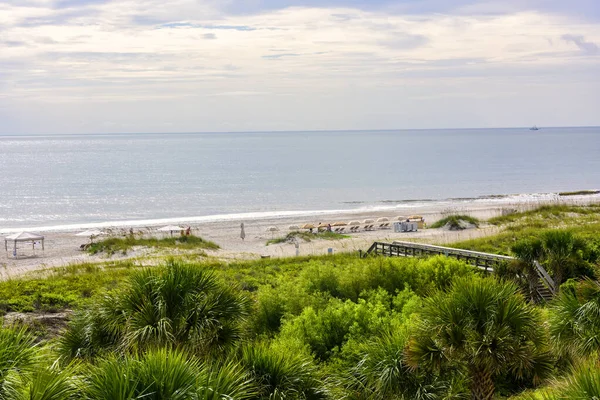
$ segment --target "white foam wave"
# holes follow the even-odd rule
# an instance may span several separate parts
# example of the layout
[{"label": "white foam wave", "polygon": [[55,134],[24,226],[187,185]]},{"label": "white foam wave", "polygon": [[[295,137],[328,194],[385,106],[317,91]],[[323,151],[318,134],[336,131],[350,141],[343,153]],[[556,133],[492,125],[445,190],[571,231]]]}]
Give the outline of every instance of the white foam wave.
[{"label": "white foam wave", "polygon": [[566,201],[571,203],[600,201],[600,194],[568,196],[561,196],[557,193],[534,193],[530,194],[520,194],[497,197],[490,197],[471,199],[460,199],[437,201],[414,202],[380,205],[366,205],[358,208],[350,209],[308,210],[276,211],[239,213],[184,217],[136,220],[129,220],[98,222],[44,226],[5,228],[0,229],[1,234],[11,233],[23,231],[47,232],[56,231],[71,231],[92,229],[111,228],[148,227],[172,224],[193,224],[232,221],[243,221],[267,219],[275,219],[295,217],[311,217],[341,214],[358,214],[420,208],[437,208],[458,205],[464,206],[470,203],[480,205],[488,204],[493,206],[534,203],[548,203]]}]

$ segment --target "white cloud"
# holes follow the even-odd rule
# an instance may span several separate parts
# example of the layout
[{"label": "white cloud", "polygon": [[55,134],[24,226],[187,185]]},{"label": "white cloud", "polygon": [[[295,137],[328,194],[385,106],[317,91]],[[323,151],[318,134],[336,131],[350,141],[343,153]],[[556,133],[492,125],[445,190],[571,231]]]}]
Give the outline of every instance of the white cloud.
[{"label": "white cloud", "polygon": [[[128,0],[68,9],[54,9],[51,2],[40,0],[37,7],[0,5],[0,22],[4,26],[0,38],[0,108],[24,110],[37,109],[44,126],[60,132],[68,125],[54,117],[75,112],[93,121],[101,121],[106,112],[120,105],[126,109],[121,126],[132,126],[134,131],[150,130],[151,119],[140,117],[147,110],[162,110],[167,121],[181,121],[173,130],[263,129],[352,128],[352,124],[378,123],[386,128],[407,120],[394,118],[392,103],[413,110],[411,124],[418,126],[419,116],[425,112],[417,107],[441,107],[444,99],[468,108],[479,98],[523,98],[522,91],[535,82],[538,92],[551,93],[599,76],[597,52],[581,52],[581,46],[590,49],[600,42],[600,27],[562,16],[527,12],[499,15],[396,15],[345,8],[293,8],[242,16],[221,15],[213,3],[190,0],[179,0],[175,2]],[[214,111],[194,116],[184,109],[193,105]],[[39,129],[33,123],[22,123],[23,130]],[[457,124],[455,116],[439,123]],[[333,100],[344,104],[333,106]]]}]

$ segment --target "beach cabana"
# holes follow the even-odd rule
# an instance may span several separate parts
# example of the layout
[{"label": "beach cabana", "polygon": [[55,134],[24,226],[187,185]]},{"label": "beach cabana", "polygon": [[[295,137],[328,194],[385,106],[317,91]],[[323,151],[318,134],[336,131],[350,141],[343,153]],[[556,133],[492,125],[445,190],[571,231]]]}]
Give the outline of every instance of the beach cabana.
[{"label": "beach cabana", "polygon": [[389,218],[385,217],[382,217],[377,220],[378,225],[379,223],[379,228],[382,229],[389,227]]},{"label": "beach cabana", "polygon": [[360,221],[359,221],[353,220],[355,221],[350,221],[348,224],[350,232],[356,232],[360,229],[360,225],[361,225]]},{"label": "beach cabana", "polygon": [[44,236],[35,233],[27,232],[16,233],[5,237],[5,250],[8,251],[8,243],[11,242],[13,243],[13,256],[17,258],[18,243],[26,242],[31,242],[33,251],[35,251],[35,242],[41,242],[42,246],[42,250],[44,250]]},{"label": "beach cabana", "polygon": [[343,222],[336,222],[332,224],[332,227],[335,227],[334,232],[339,233],[343,232],[344,231],[346,226],[347,226],[347,223]]},{"label": "beach cabana", "polygon": [[180,226],[172,225],[167,225],[169,226],[165,226],[158,229],[158,231],[165,232],[170,232],[171,237],[173,234],[173,232],[180,232],[186,229]]}]

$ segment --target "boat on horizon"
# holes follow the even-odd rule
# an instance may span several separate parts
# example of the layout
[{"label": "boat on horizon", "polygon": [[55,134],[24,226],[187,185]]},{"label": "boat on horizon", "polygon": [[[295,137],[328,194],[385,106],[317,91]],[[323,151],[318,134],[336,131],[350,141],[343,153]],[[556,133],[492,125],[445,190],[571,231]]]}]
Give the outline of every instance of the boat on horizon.
[{"label": "boat on horizon", "polygon": [[528,129],[534,131],[536,131],[540,129],[535,125],[532,127]]}]

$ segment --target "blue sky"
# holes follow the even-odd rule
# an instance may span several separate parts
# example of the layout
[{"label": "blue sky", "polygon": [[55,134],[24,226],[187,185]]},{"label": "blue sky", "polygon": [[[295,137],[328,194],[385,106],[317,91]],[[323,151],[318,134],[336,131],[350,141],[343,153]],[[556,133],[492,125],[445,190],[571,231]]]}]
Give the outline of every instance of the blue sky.
[{"label": "blue sky", "polygon": [[600,5],[597,0],[526,0],[484,1],[462,0],[262,0],[11,0],[0,1],[0,134],[126,132],[166,132],[337,129],[368,129],[576,125],[600,125]]}]

